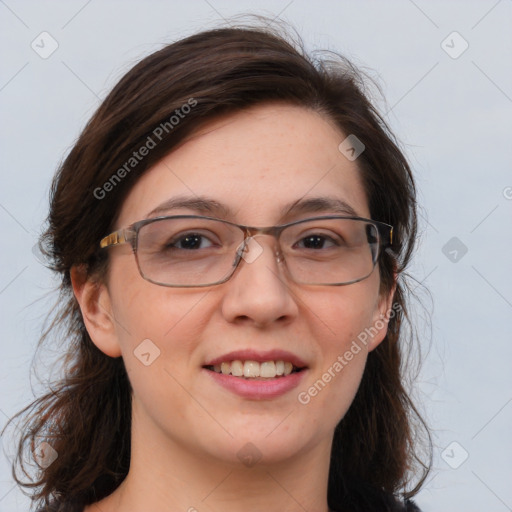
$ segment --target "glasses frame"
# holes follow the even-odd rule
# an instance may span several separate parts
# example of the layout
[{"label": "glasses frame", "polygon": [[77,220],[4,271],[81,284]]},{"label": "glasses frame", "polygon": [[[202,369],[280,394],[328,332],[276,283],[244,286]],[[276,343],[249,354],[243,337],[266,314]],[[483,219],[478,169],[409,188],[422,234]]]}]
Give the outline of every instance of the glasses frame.
[{"label": "glasses frame", "polygon": [[[134,223],[127,227],[117,230],[102,238],[100,242],[100,249],[105,249],[110,247],[129,243],[132,248],[141,277],[147,281],[160,286],[180,288],[194,288],[214,286],[227,282],[234,274],[241,260],[249,239],[257,235],[269,235],[275,238],[279,250],[275,252],[279,262],[284,261],[280,257],[282,253],[279,239],[282,231],[289,227],[310,221],[339,219],[363,221],[375,226],[379,234],[379,241],[377,254],[374,259],[372,270],[364,277],[344,283],[296,283],[317,286],[342,286],[359,282],[367,278],[372,274],[383,251],[392,245],[393,239],[393,226],[379,221],[355,216],[330,215],[307,218],[280,225],[263,227],[257,227],[238,224],[222,219],[207,216],[195,215],[173,215],[171,216],[162,216],[145,219]],[[156,222],[169,219],[188,219],[203,219],[221,222],[240,229],[244,235],[243,241],[238,248],[231,273],[219,281],[210,284],[190,285],[179,285],[160,283],[143,275],[137,253],[139,231],[146,225]]]}]

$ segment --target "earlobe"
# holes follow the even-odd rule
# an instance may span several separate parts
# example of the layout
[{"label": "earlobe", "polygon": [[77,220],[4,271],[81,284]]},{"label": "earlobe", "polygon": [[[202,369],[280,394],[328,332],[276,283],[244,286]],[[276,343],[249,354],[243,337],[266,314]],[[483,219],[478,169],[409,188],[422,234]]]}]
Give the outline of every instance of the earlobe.
[{"label": "earlobe", "polygon": [[87,274],[85,267],[82,266],[72,267],[70,274],[74,294],[79,304],[85,326],[93,343],[103,352],[110,357],[121,357],[121,352],[115,326],[115,322],[112,311],[110,296],[108,289],[105,284],[91,279]]}]

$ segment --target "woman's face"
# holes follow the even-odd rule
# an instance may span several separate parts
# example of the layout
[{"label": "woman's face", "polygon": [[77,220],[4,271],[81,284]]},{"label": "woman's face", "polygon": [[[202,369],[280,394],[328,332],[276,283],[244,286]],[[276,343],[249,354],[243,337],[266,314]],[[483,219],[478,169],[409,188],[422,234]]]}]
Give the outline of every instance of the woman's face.
[{"label": "woman's face", "polygon": [[[363,343],[358,336],[368,328],[384,325],[380,318],[390,304],[380,296],[378,267],[366,280],[345,286],[310,286],[295,284],[288,279],[283,263],[276,260],[272,236],[257,237],[255,259],[245,258],[227,283],[205,288],[169,288],[146,281],[140,276],[130,244],[110,248],[111,267],[102,298],[102,308],[115,319],[109,333],[91,332],[94,342],[111,355],[122,355],[133,390],[133,427],[139,443],[152,443],[165,453],[164,445],[209,459],[237,462],[261,459],[261,463],[270,463],[329,449],[334,429],[351,404],[359,384],[368,353],[384,338],[385,325]],[[269,226],[315,216],[344,213],[339,208],[299,209],[286,213],[290,205],[316,198],[346,203],[359,216],[369,218],[369,209],[357,162],[348,160],[337,147],[347,137],[316,112],[293,106],[274,104],[257,107],[210,122],[145,174],[132,189],[121,208],[116,229],[152,216],[188,214],[220,217],[236,223],[253,226]],[[306,367],[283,385],[277,376],[273,381],[248,381],[243,377],[223,377],[204,366],[233,360],[292,361]],[[193,206],[170,208],[161,206],[175,198],[212,201],[223,208],[206,211]]]}]

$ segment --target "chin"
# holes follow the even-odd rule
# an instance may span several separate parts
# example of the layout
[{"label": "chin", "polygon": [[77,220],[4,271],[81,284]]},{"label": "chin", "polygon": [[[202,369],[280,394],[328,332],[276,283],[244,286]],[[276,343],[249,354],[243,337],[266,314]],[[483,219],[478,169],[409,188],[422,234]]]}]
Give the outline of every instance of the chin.
[{"label": "chin", "polygon": [[[252,435],[250,430],[246,430],[238,435],[234,434],[234,439],[230,440],[229,445],[229,457],[231,462],[241,463],[249,467],[256,464],[271,465],[286,462],[301,453],[307,451],[308,446],[314,443],[312,439],[308,439],[304,437],[304,432],[291,432],[289,428],[285,427],[281,431],[269,429],[263,435],[259,429],[255,429]],[[273,429],[278,425],[274,424]]]}]

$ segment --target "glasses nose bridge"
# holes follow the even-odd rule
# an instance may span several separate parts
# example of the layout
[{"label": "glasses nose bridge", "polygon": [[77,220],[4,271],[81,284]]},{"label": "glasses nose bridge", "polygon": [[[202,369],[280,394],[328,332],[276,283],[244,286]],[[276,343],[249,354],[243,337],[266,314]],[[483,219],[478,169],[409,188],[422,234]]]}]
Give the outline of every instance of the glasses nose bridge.
[{"label": "glasses nose bridge", "polygon": [[254,239],[259,236],[269,236],[274,238],[274,243],[273,250],[278,263],[283,261],[282,251],[280,245],[280,235],[284,228],[283,226],[254,227],[248,226],[240,226],[244,234],[244,248],[249,242],[249,240]]},{"label": "glasses nose bridge", "polygon": [[273,236],[274,238],[278,239],[282,230],[283,230],[283,226],[254,227],[248,226],[239,226],[244,232],[246,238],[255,236],[260,235],[266,235]]}]

